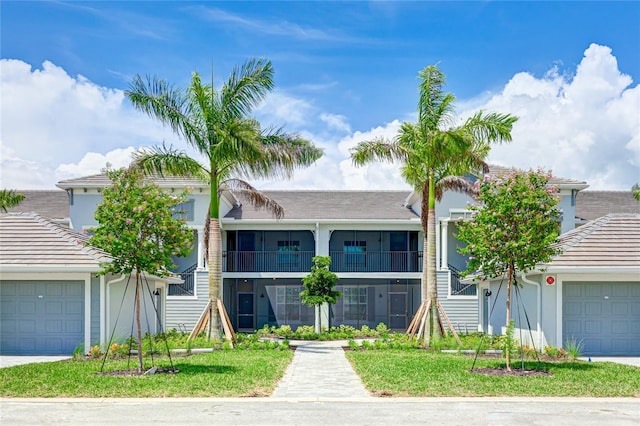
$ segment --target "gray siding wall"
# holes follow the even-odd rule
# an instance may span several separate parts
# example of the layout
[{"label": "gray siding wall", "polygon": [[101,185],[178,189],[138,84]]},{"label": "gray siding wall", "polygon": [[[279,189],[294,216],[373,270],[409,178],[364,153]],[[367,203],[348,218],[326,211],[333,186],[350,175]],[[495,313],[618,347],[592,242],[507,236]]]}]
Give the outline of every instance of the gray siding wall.
[{"label": "gray siding wall", "polygon": [[438,298],[454,328],[459,332],[466,333],[476,332],[478,328],[478,302],[476,297],[449,297],[449,271],[437,271],[437,286]]},{"label": "gray siding wall", "polygon": [[80,190],[74,189],[73,203],[70,207],[70,216],[72,227],[79,231],[86,227],[94,227],[98,224],[94,217],[97,207],[102,200],[101,194],[85,194]]},{"label": "gray siding wall", "polygon": [[[90,340],[91,344],[100,344],[100,278],[92,275],[91,280],[91,320],[90,331],[91,335]],[[89,348],[84,348],[86,352]]]},{"label": "gray siding wall", "polygon": [[190,297],[167,297],[166,302],[166,324],[165,329],[168,330],[175,328],[179,330],[183,327],[186,328],[187,332],[191,332],[204,310],[208,302],[208,272],[204,271],[196,271],[196,291],[197,299]]}]

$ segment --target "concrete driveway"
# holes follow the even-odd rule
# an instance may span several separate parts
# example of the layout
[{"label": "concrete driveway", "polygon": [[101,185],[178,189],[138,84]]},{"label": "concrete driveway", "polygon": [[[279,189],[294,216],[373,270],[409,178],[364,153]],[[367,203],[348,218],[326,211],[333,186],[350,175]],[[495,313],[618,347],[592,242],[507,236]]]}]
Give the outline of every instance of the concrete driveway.
[{"label": "concrete driveway", "polygon": [[69,356],[22,356],[0,355],[0,368],[10,367],[20,365],[35,363],[52,362],[64,360],[72,358]]},{"label": "concrete driveway", "polygon": [[578,359],[589,362],[589,358],[593,362],[610,362],[629,365],[631,366],[640,367],[640,357],[608,357],[595,356],[591,357],[582,357]]}]

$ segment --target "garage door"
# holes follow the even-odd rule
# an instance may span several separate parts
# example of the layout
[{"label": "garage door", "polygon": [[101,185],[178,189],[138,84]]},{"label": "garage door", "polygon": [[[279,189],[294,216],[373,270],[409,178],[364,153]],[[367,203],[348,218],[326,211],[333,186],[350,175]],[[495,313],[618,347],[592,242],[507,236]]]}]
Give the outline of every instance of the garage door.
[{"label": "garage door", "polygon": [[78,345],[84,342],[84,281],[0,281],[0,353],[10,355],[70,355]]},{"label": "garage door", "polygon": [[623,282],[593,283],[564,282],[563,287],[563,339],[565,341],[573,339],[584,342],[584,355],[640,355],[640,282],[636,283]]}]

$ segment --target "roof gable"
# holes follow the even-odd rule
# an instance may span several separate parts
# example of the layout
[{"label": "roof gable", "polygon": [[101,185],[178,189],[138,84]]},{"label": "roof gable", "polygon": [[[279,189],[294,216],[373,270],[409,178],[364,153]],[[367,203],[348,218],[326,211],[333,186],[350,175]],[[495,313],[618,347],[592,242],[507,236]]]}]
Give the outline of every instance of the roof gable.
[{"label": "roof gable", "polygon": [[[408,195],[407,191],[316,191],[298,191],[261,191],[282,206],[285,210],[284,220],[306,219],[311,221],[316,220],[409,220],[419,218],[414,212],[405,206],[405,201]],[[225,219],[246,220],[273,220],[273,217],[269,211],[256,209],[242,195],[238,195],[239,205],[235,207],[224,216]]]},{"label": "roof gable", "polygon": [[40,267],[78,267],[93,268],[97,272],[100,268],[100,264],[111,260],[108,254],[99,249],[84,244],[90,238],[84,234],[72,230],[34,213],[14,213],[10,214],[0,215],[0,266],[17,265]]},{"label": "roof gable", "polygon": [[590,222],[562,235],[559,239],[559,246],[564,250],[550,262],[549,266],[554,267],[562,266],[579,267],[625,267],[640,268],[640,214],[610,214]]}]

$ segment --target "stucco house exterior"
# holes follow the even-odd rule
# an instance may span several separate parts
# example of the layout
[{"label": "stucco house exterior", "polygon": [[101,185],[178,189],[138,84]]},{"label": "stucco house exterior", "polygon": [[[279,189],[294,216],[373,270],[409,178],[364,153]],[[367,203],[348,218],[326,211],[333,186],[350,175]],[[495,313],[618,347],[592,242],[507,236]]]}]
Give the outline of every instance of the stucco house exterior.
[{"label": "stucco house exterior", "polygon": [[[516,322],[516,337],[540,349],[547,345],[562,347],[569,341],[582,342],[584,355],[640,355],[640,212],[633,214],[611,214],[592,220],[569,232],[561,235],[559,244],[563,251],[549,263],[542,265],[536,270],[519,276],[520,311],[514,308],[512,317]],[[506,322],[505,303],[506,283],[499,280],[479,283],[480,296],[478,303],[481,330],[491,333],[501,333]]]},{"label": "stucco house exterior", "polygon": [[[0,355],[70,355],[78,346],[86,351],[94,344],[104,345],[112,337],[120,343],[130,335],[133,318],[134,285],[129,281],[129,277],[112,275],[97,276],[102,263],[112,260],[104,251],[84,245],[87,236],[50,219],[34,213],[12,213],[0,215]],[[143,326],[144,331],[155,333],[161,331],[166,316],[162,310],[165,304],[166,280],[146,275],[144,287],[149,289],[141,301],[143,318],[149,319]],[[153,304],[160,307],[158,316]]]},{"label": "stucco house exterior", "polygon": [[[301,279],[309,272],[313,255],[332,256],[332,270],[339,275],[338,289],[344,296],[327,314],[333,325],[374,326],[381,322],[396,330],[405,330],[421,301],[420,287],[424,238],[420,222],[420,196],[410,191],[264,191],[267,195],[284,207],[285,216],[277,221],[266,211],[254,209],[247,201],[224,191],[221,203],[221,219],[223,254],[223,300],[233,325],[238,331],[251,331],[266,325],[292,325],[313,324],[314,310],[300,303]],[[167,285],[166,327],[190,331],[198,320],[208,301],[208,273],[204,255],[204,229],[209,197],[208,184],[192,179],[158,177],[153,181],[168,192],[180,192],[189,188],[188,202],[184,207],[186,223],[194,230],[195,249],[188,258],[176,259],[176,272],[181,274],[184,283]],[[457,331],[470,332],[478,330],[478,294],[476,285],[460,283],[458,271],[466,269],[466,257],[457,254],[456,223],[468,216],[467,204],[472,201],[470,197],[456,193],[446,193],[436,207],[437,223],[437,274],[439,299]],[[68,193],[70,225],[79,231],[96,225],[93,214],[101,198],[101,190],[111,182],[104,174],[60,181],[57,186]],[[585,182],[555,177],[552,183],[559,189],[563,233],[575,228],[575,195],[587,186]],[[491,173],[499,174],[510,170],[492,165]]]}]

